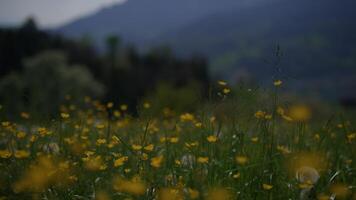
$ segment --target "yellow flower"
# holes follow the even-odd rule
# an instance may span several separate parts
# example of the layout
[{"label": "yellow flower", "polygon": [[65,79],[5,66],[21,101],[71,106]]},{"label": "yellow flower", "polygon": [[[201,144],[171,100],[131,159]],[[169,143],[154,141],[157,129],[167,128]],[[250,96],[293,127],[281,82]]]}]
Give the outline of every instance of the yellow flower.
[{"label": "yellow flower", "polygon": [[300,189],[309,189],[313,187],[313,183],[312,182],[308,180],[309,181],[303,182],[305,183],[300,183],[299,186]]},{"label": "yellow flower", "polygon": [[195,118],[194,115],[193,115],[189,113],[185,113],[180,116],[180,120],[184,122],[187,121],[194,121]]},{"label": "yellow flower", "polygon": [[175,162],[176,165],[181,165],[181,161],[176,159]]},{"label": "yellow flower", "polygon": [[282,118],[285,120],[289,122],[293,121],[294,120],[290,117],[286,115],[282,115]]},{"label": "yellow flower", "polygon": [[68,113],[62,113],[60,114],[63,119],[68,119],[70,116],[70,114]]},{"label": "yellow flower", "polygon": [[137,177],[132,179],[133,180],[125,180],[120,177],[116,177],[113,181],[113,189],[121,192],[125,192],[137,196],[142,195],[145,193],[146,189],[147,188],[145,183],[143,182],[138,178]]},{"label": "yellow flower", "polygon": [[214,188],[209,191],[207,196],[207,200],[229,200],[233,199],[231,193],[227,190],[223,188]]},{"label": "yellow flower", "polygon": [[42,137],[46,136],[47,135],[51,135],[52,133],[52,132],[47,130],[46,128],[42,127],[38,128],[37,130]]},{"label": "yellow flower", "polygon": [[90,170],[91,171],[105,170],[107,167],[107,165],[106,165],[101,157],[102,156],[98,156],[94,157],[89,157],[85,164],[86,169]]},{"label": "yellow flower", "polygon": [[3,121],[5,122],[1,122],[2,126],[4,127],[8,127],[12,124],[8,121]]},{"label": "yellow flower", "polygon": [[207,137],[207,141],[211,143],[215,143],[216,142],[218,138],[214,135],[211,135]]},{"label": "yellow flower", "polygon": [[236,179],[240,178],[241,174],[238,172],[232,176],[235,180]]},{"label": "yellow flower", "polygon": [[263,189],[266,190],[270,190],[274,187],[271,185],[263,183],[262,186]]},{"label": "yellow flower", "polygon": [[16,137],[20,139],[25,137],[26,135],[26,133],[22,131],[19,131],[16,136],[18,136]]},{"label": "yellow flower", "polygon": [[317,197],[318,200],[330,200],[330,197],[327,195],[323,194],[319,194]]},{"label": "yellow flower", "polygon": [[140,145],[133,144],[132,147],[132,149],[138,151],[142,149],[142,146]]},{"label": "yellow flower", "polygon": [[148,154],[144,153],[142,153],[141,158],[143,160],[148,160]]},{"label": "yellow flower", "polygon": [[285,112],[283,108],[282,107],[278,107],[277,109],[277,113],[282,116],[286,113]]},{"label": "yellow flower", "polygon": [[199,142],[195,141],[197,142],[185,143],[185,146],[189,148],[194,147],[199,145]]},{"label": "yellow flower", "polygon": [[177,137],[171,137],[169,141],[172,143],[178,143],[179,142],[179,138]]},{"label": "yellow flower", "polygon": [[255,116],[257,119],[264,118],[266,114],[266,112],[259,110],[255,113]]},{"label": "yellow flower", "polygon": [[150,103],[146,102],[143,104],[143,106],[146,110],[147,109],[151,107]]},{"label": "yellow flower", "polygon": [[97,139],[96,143],[98,146],[104,144],[106,144],[107,140],[106,142],[106,139],[100,138],[102,139]]},{"label": "yellow flower", "polygon": [[99,129],[104,129],[105,128],[105,124],[101,123],[100,123],[96,125],[96,128]]},{"label": "yellow flower", "polygon": [[228,88],[224,88],[223,91],[224,94],[229,94],[231,90]]},{"label": "yellow flower", "polygon": [[209,123],[214,123],[216,119],[215,115],[214,117],[213,115],[212,117],[210,117],[209,121],[211,122]]},{"label": "yellow flower", "polygon": [[161,166],[163,160],[163,156],[156,156],[158,157],[153,157],[151,160],[151,166],[155,167],[156,168],[162,167]]},{"label": "yellow flower", "polygon": [[227,82],[221,80],[217,82],[219,83],[218,84],[222,86],[226,86],[227,84]]},{"label": "yellow flower", "polygon": [[152,144],[150,144],[146,146],[143,148],[147,151],[153,151],[154,147],[154,145]]},{"label": "yellow flower", "polygon": [[56,176],[53,172],[57,170],[55,166],[56,166],[54,162],[47,157],[40,157],[33,165],[27,169],[22,177],[14,183],[13,187],[15,192],[31,191],[35,192],[39,192],[45,189],[53,183],[59,181],[61,181],[60,177]]},{"label": "yellow flower", "polygon": [[258,137],[252,137],[251,140],[253,143],[257,143],[259,139]]},{"label": "yellow flower", "polygon": [[296,179],[301,183],[305,183],[314,184],[318,181],[320,176],[319,172],[325,170],[328,165],[326,161],[326,156],[320,153],[310,152],[302,152],[292,156],[291,155],[288,165],[291,174],[295,174]]},{"label": "yellow flower", "polygon": [[286,147],[281,145],[277,145],[277,150],[284,154],[288,154],[292,152]]},{"label": "yellow flower", "polygon": [[160,189],[158,193],[158,200],[183,200],[184,195],[183,195],[181,190],[174,188],[162,188],[164,189]]},{"label": "yellow flower", "polygon": [[0,150],[0,157],[3,158],[7,158],[11,157],[12,153],[8,150]]},{"label": "yellow flower", "polygon": [[309,108],[307,106],[303,105],[293,105],[289,110],[289,116],[290,116],[292,120],[297,121],[306,121],[310,119],[311,117],[311,112]]},{"label": "yellow flower", "polygon": [[103,191],[99,191],[95,193],[95,200],[111,200],[111,199],[108,193],[107,193]]},{"label": "yellow flower", "polygon": [[241,165],[245,165],[248,161],[248,158],[245,156],[236,156],[236,158],[235,158],[237,163]]},{"label": "yellow flower", "polygon": [[163,143],[167,141],[167,138],[165,137],[160,137],[160,139],[159,139],[161,143]]},{"label": "yellow flower", "polygon": [[270,114],[266,114],[265,117],[266,120],[268,120],[272,119],[272,115]]},{"label": "yellow flower", "polygon": [[188,188],[188,191],[190,199],[198,199],[199,197],[199,191],[191,188]]},{"label": "yellow flower", "polygon": [[346,199],[349,195],[351,192],[348,187],[347,185],[340,183],[335,183],[337,184],[333,184],[330,188],[331,193],[337,196],[336,197],[336,198],[341,199]]},{"label": "yellow flower", "polygon": [[122,156],[124,157],[119,158],[114,161],[114,166],[117,167],[122,166],[128,159],[128,157],[126,156]]},{"label": "yellow flower", "polygon": [[315,140],[319,141],[320,139],[320,135],[319,134],[315,134],[314,137]]},{"label": "yellow flower", "polygon": [[353,134],[348,134],[347,137],[348,140],[351,144],[352,140],[354,140],[356,137],[356,133],[351,133]]},{"label": "yellow flower", "polygon": [[30,114],[26,112],[21,112],[20,115],[23,119],[29,119],[30,118]]},{"label": "yellow flower", "polygon": [[282,81],[280,80],[275,80],[274,82],[274,86],[276,86],[277,87],[282,85]]},{"label": "yellow flower", "polygon": [[112,102],[108,102],[106,106],[108,107],[106,108],[110,108],[109,109],[113,107],[114,105],[114,103]]},{"label": "yellow flower", "polygon": [[14,153],[15,158],[16,158],[20,159],[29,157],[30,153],[28,151],[22,150],[19,150],[15,151],[15,155]]},{"label": "yellow flower", "polygon": [[198,128],[201,128],[202,127],[202,123],[201,122],[197,122],[196,124],[195,122],[195,126]]},{"label": "yellow flower", "polygon": [[120,111],[116,110],[114,112],[114,116],[117,118],[119,118],[121,115]]},{"label": "yellow flower", "polygon": [[197,162],[200,163],[205,164],[209,162],[209,157],[198,157]]},{"label": "yellow flower", "polygon": [[126,111],[128,108],[129,107],[125,104],[122,104],[120,107],[120,108],[122,111]]}]

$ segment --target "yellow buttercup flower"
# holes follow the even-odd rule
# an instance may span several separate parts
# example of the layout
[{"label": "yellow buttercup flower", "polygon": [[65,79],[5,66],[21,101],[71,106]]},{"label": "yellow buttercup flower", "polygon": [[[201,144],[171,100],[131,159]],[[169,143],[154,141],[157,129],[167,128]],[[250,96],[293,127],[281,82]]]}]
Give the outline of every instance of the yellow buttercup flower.
[{"label": "yellow buttercup flower", "polygon": [[199,197],[199,191],[191,188],[188,188],[188,191],[190,199],[198,199]]},{"label": "yellow buttercup flower", "polygon": [[120,107],[120,108],[122,111],[126,111],[128,108],[129,107],[125,104],[122,104]]},{"label": "yellow buttercup flower", "polygon": [[99,145],[106,144],[107,140],[106,142],[106,139],[102,138],[98,139],[97,138],[96,144]]},{"label": "yellow buttercup flower", "polygon": [[142,146],[141,145],[133,144],[132,147],[132,149],[138,151],[142,149]]},{"label": "yellow buttercup flower", "polygon": [[127,193],[138,196],[144,194],[147,188],[145,183],[143,182],[138,178],[137,177],[132,179],[133,180],[126,180],[120,177],[116,177],[113,181],[113,188],[118,191]]},{"label": "yellow buttercup flower", "polygon": [[14,154],[15,158],[21,159],[29,157],[30,154],[31,153],[25,150],[18,150],[14,152],[16,153]]},{"label": "yellow buttercup flower", "polygon": [[124,165],[124,164],[128,159],[128,157],[126,156],[122,156],[124,157],[119,158],[114,161],[114,166],[117,167]]},{"label": "yellow buttercup flower", "polygon": [[295,106],[291,106],[291,108],[289,110],[289,115],[293,121],[299,121],[301,122],[309,120],[311,117],[311,112],[309,108],[307,106],[303,105],[293,105]]},{"label": "yellow buttercup flower", "polygon": [[182,200],[184,199],[184,195],[182,191],[178,189],[174,188],[164,188],[159,190],[157,199],[160,200]]},{"label": "yellow buttercup flower", "polygon": [[196,124],[195,122],[195,127],[200,128],[202,127],[202,123],[201,122],[197,122]]},{"label": "yellow buttercup flower", "polygon": [[149,151],[153,151],[154,147],[154,145],[152,144],[150,144],[146,146],[145,145],[144,150]]},{"label": "yellow buttercup flower", "polygon": [[232,176],[234,179],[236,179],[240,178],[241,174],[238,172],[236,173]]},{"label": "yellow buttercup flower", "polygon": [[30,114],[26,112],[21,112],[20,115],[23,119],[29,119],[30,118]]},{"label": "yellow buttercup flower", "polygon": [[227,82],[221,80],[217,82],[219,83],[218,84],[222,86],[226,86],[227,84]]},{"label": "yellow buttercup flower", "polygon": [[172,143],[178,143],[179,142],[179,138],[177,137],[172,137],[168,140]]},{"label": "yellow buttercup flower", "polygon": [[274,82],[274,86],[276,86],[277,87],[282,85],[282,81],[280,80],[275,80]]},{"label": "yellow buttercup flower", "polygon": [[180,116],[180,120],[184,122],[189,121],[194,121],[195,118],[194,115],[193,115],[189,113],[185,113]]},{"label": "yellow buttercup flower", "polygon": [[68,113],[62,113],[60,114],[63,119],[68,119],[70,116],[70,114]]},{"label": "yellow buttercup flower", "polygon": [[257,143],[259,139],[258,137],[252,137],[251,140],[253,143]]},{"label": "yellow buttercup flower", "polygon": [[218,138],[214,135],[211,135],[207,137],[207,141],[211,143],[215,143],[216,142]]},{"label": "yellow buttercup flower", "polygon": [[198,157],[197,160],[198,163],[207,164],[209,161],[209,157]]},{"label": "yellow buttercup flower", "polygon": [[0,157],[3,158],[7,158],[11,157],[12,153],[8,150],[0,150]]},{"label": "yellow buttercup flower", "polygon": [[143,104],[143,106],[146,110],[147,109],[151,107],[150,103],[146,102]]},{"label": "yellow buttercup flower", "polygon": [[97,191],[95,194],[95,200],[111,200],[111,199],[108,193],[107,193],[103,191]]},{"label": "yellow buttercup flower", "polygon": [[237,163],[241,165],[245,165],[248,161],[248,158],[245,156],[236,156],[236,158],[235,158]]},{"label": "yellow buttercup flower", "polygon": [[163,156],[156,156],[158,157],[153,157],[151,160],[151,166],[155,167],[156,168],[162,167],[161,166],[163,160]]},{"label": "yellow buttercup flower", "polygon": [[266,114],[266,112],[259,110],[255,113],[255,116],[257,119],[264,118]]},{"label": "yellow buttercup flower", "polygon": [[231,193],[227,190],[223,188],[214,188],[210,190],[209,191],[206,199],[209,200],[229,200],[233,199]]},{"label": "yellow buttercup flower", "polygon": [[263,182],[262,187],[264,190],[271,190],[273,187],[274,186],[264,183]]},{"label": "yellow buttercup flower", "polygon": [[16,136],[18,136],[16,137],[20,139],[23,138],[27,135],[26,134],[24,131],[19,131]]},{"label": "yellow buttercup flower", "polygon": [[113,102],[108,102],[106,106],[108,107],[106,108],[110,108],[108,109],[113,108],[114,104]]},{"label": "yellow buttercup flower", "polygon": [[228,94],[232,91],[228,88],[224,88],[223,91],[224,94]]}]

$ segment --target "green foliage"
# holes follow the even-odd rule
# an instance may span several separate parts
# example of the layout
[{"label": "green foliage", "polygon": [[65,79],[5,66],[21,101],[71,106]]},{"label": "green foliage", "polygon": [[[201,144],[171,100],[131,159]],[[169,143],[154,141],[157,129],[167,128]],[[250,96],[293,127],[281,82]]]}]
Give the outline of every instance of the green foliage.
[{"label": "green foliage", "polygon": [[158,85],[153,93],[147,95],[145,99],[149,102],[153,102],[155,103],[151,111],[156,115],[160,114],[164,108],[169,108],[174,110],[178,112],[189,111],[193,111],[197,109],[202,101],[202,94],[200,94],[199,84],[198,86],[196,83],[192,83],[184,87],[180,88],[176,88],[166,83],[163,82]]},{"label": "green foliage", "polygon": [[41,115],[49,115],[55,113],[63,102],[66,95],[71,95],[77,99],[81,99],[87,95],[95,97],[101,97],[104,93],[104,87],[94,79],[88,70],[82,66],[68,65],[66,56],[62,52],[48,51],[38,55],[25,61],[25,67],[23,73],[13,74],[9,75],[3,79],[0,83],[1,99],[9,110],[13,113],[17,113],[26,106],[26,109],[35,110]]}]

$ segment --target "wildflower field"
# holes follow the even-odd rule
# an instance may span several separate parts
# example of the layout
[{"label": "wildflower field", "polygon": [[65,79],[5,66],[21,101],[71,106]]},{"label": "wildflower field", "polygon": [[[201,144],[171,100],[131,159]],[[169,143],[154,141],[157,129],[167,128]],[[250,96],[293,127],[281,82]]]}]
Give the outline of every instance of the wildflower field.
[{"label": "wildflower field", "polygon": [[353,116],[338,110],[327,116],[307,104],[287,102],[279,96],[279,89],[283,86],[281,81],[275,81],[273,91],[265,95],[259,89],[230,89],[225,81],[219,81],[216,85],[218,90],[213,101],[202,104],[196,111],[179,113],[167,106],[157,112],[155,102],[144,101],[138,105],[138,115],[131,115],[126,104],[118,104],[111,102],[100,102],[88,97],[83,98],[81,106],[74,104],[68,95],[68,104],[60,106],[58,118],[39,121],[32,119],[33,113],[23,112],[18,114],[21,118],[16,121],[1,119],[0,130],[0,199],[65,199],[72,200],[156,199],[160,200],[193,199],[220,200],[231,199],[284,199],[316,199],[320,200],[337,199],[356,199],[356,128]]}]

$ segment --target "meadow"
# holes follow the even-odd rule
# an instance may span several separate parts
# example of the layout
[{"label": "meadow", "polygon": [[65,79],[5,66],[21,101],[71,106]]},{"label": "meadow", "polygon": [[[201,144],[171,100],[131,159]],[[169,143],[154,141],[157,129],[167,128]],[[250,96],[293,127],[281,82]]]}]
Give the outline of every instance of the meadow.
[{"label": "meadow", "polygon": [[356,128],[354,118],[350,115],[331,109],[333,114],[327,116],[324,109],[317,109],[303,102],[288,102],[280,95],[279,90],[285,84],[281,81],[277,80],[272,83],[273,89],[265,95],[261,90],[244,88],[237,91],[233,89],[224,81],[217,82],[213,101],[201,104],[195,111],[178,112],[168,107],[157,109],[155,102],[143,101],[139,103],[137,115],[130,115],[127,104],[117,104],[113,102],[100,102],[89,97],[82,98],[80,106],[70,96],[66,96],[67,102],[59,108],[59,113],[56,118],[38,121],[32,118],[33,113],[24,112],[18,113],[20,119],[13,121],[0,119],[0,199],[71,199],[75,200],[154,199],[163,200],[196,199],[216,200],[235,199],[249,200],[256,199],[315,199],[319,200],[340,199],[356,199]]}]

